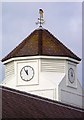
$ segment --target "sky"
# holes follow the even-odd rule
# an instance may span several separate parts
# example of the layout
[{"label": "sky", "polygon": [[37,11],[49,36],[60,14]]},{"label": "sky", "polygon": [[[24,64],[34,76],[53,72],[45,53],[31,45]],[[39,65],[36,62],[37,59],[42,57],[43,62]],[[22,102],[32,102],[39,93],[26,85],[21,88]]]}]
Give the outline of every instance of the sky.
[{"label": "sky", "polygon": [[[6,55],[13,49],[21,42],[32,32],[39,27],[35,23],[35,21],[36,23],[39,16],[39,9],[42,8],[44,12],[44,16],[45,24],[42,26],[46,29],[47,29],[56,37],[65,45],[79,57],[82,58],[82,3],[80,2],[3,2],[1,7],[2,7],[2,14],[0,14],[2,18],[2,22],[0,19],[0,22],[2,26],[2,34],[0,30],[0,39],[2,39],[2,47],[0,49],[2,49],[2,54],[0,58],[1,59]],[[82,60],[78,66],[78,78],[82,84]],[[0,61],[0,68],[2,68],[2,71],[0,71],[2,75],[1,77],[0,75],[0,80],[3,80],[4,78],[4,67]],[[1,37],[2,35],[2,38]]]}]

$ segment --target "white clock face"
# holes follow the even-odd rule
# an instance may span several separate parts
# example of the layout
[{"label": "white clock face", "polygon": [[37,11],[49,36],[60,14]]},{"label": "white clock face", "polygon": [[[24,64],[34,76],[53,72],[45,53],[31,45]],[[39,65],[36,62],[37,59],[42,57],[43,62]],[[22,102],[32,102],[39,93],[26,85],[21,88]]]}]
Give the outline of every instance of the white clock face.
[{"label": "white clock face", "polygon": [[75,73],[73,69],[74,68],[70,68],[68,71],[68,78],[71,83],[73,83],[75,79]]},{"label": "white clock face", "polygon": [[30,66],[25,66],[21,69],[20,74],[20,76],[22,80],[27,81],[31,81],[29,80],[33,79],[34,75],[34,69]]}]

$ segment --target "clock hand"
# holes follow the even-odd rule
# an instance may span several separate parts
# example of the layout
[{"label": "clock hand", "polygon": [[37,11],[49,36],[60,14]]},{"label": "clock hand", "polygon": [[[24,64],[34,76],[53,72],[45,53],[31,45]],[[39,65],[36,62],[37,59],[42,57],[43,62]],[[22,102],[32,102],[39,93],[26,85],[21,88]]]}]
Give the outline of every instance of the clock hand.
[{"label": "clock hand", "polygon": [[25,70],[25,71],[28,76],[28,70]]},{"label": "clock hand", "polygon": [[71,77],[73,77],[73,73],[71,71]]},{"label": "clock hand", "polygon": [[25,70],[25,67],[24,70],[28,76],[28,70]]}]

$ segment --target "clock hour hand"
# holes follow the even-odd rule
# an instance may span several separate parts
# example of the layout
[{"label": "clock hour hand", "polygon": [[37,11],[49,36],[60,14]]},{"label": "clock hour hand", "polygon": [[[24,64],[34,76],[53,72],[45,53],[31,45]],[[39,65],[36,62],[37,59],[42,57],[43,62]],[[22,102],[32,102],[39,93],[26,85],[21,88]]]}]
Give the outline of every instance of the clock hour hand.
[{"label": "clock hour hand", "polygon": [[24,68],[25,73],[28,75],[28,70],[25,70]]}]

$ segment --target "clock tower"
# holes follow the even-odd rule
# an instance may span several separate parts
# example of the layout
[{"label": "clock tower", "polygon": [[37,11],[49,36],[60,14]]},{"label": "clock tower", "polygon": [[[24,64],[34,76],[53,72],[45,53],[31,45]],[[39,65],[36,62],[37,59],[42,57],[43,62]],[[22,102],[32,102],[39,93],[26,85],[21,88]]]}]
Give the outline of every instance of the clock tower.
[{"label": "clock tower", "polygon": [[5,86],[22,91],[48,98],[49,99],[56,100],[65,103],[75,106],[82,107],[82,88],[77,77],[77,64],[82,60],[78,57],[61,42],[47,30],[42,27],[43,21],[43,12],[40,8],[40,16],[39,20],[37,24],[41,23],[39,28],[35,30],[13,50],[5,57],[2,60],[5,66],[5,78],[3,82],[2,83],[3,86]]}]

